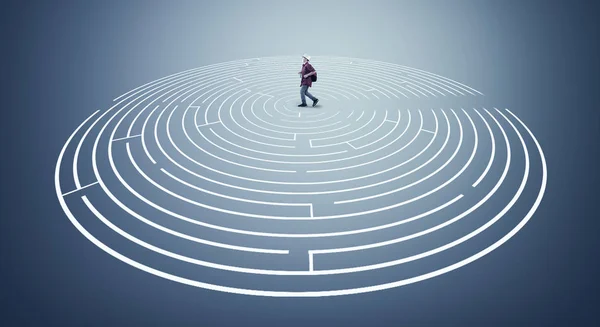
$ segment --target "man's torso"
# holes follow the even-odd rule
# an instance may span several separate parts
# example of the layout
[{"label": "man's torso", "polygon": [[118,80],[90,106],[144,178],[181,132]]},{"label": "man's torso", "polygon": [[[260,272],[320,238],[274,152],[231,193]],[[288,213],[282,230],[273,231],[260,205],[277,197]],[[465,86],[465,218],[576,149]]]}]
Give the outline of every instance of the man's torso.
[{"label": "man's torso", "polygon": [[304,85],[306,85],[310,87],[312,86],[312,80],[311,76],[309,76],[305,78],[304,75],[305,75],[315,70],[314,69],[308,62],[305,64],[303,64],[302,71],[302,75],[301,86]]}]

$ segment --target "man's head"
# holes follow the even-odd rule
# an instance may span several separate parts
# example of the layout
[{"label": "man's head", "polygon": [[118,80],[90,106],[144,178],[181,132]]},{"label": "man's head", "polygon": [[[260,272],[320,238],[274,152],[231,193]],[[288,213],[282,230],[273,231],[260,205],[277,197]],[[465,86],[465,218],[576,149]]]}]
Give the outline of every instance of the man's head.
[{"label": "man's head", "polygon": [[303,63],[305,63],[309,61],[310,60],[310,56],[309,56],[306,54],[304,54],[303,57]]}]

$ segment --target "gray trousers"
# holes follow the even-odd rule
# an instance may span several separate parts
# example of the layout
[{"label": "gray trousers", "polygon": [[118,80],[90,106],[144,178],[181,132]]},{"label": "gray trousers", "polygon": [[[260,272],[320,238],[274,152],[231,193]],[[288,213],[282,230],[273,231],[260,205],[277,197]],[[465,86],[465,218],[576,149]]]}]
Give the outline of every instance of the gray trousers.
[{"label": "gray trousers", "polygon": [[306,102],[306,96],[310,98],[313,101],[317,100],[316,99],[313,95],[308,92],[308,85],[302,85],[300,91],[300,93],[302,104],[305,104]]}]

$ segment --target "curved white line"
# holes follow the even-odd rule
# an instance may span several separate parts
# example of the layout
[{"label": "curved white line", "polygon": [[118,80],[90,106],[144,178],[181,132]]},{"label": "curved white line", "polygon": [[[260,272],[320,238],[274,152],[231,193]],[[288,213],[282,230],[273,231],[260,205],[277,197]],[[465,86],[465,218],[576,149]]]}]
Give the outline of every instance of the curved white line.
[{"label": "curved white line", "polygon": [[472,184],[472,187],[476,187],[485,177],[490,169],[492,164],[495,157],[496,146],[495,143],[495,138],[491,129],[488,123],[487,122],[479,112],[474,107],[474,110],[481,118],[484,122],[487,128],[491,138],[491,153],[490,158],[486,167],[484,171],[476,181],[476,182]]}]

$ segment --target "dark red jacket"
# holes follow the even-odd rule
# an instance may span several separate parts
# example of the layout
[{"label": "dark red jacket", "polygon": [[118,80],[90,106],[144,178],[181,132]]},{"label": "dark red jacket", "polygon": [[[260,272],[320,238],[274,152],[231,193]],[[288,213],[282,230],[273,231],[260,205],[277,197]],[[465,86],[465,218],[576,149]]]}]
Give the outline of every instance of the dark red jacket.
[{"label": "dark red jacket", "polygon": [[305,75],[314,71],[316,71],[315,70],[309,62],[305,62],[307,63],[303,64],[301,72],[302,76],[301,82],[300,86],[304,85],[308,85],[310,88],[312,85],[312,81],[311,76],[304,78],[304,74]]}]

